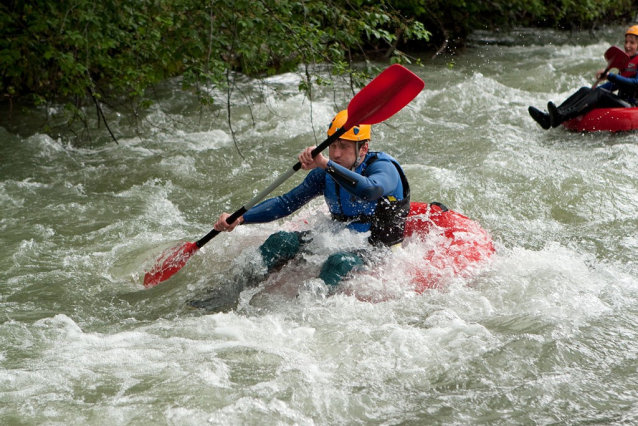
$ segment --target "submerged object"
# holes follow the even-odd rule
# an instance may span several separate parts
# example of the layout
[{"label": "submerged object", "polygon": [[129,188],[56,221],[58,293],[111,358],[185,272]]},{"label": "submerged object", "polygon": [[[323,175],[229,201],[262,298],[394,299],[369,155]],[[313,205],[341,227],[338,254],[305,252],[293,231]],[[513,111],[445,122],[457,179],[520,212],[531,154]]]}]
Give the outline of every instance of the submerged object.
[{"label": "submerged object", "polygon": [[427,249],[423,259],[423,263],[412,272],[412,281],[416,292],[420,293],[427,289],[440,287],[445,277],[466,276],[479,267],[484,266],[495,252],[491,237],[477,222],[438,203],[431,203],[411,202],[410,211],[406,223],[404,244],[418,243],[427,245]]},{"label": "submerged object", "polygon": [[638,107],[633,107],[629,108],[597,108],[592,110],[587,113],[562,123],[565,128],[569,130],[581,132],[594,132],[598,131],[617,132],[633,131],[638,129]]}]

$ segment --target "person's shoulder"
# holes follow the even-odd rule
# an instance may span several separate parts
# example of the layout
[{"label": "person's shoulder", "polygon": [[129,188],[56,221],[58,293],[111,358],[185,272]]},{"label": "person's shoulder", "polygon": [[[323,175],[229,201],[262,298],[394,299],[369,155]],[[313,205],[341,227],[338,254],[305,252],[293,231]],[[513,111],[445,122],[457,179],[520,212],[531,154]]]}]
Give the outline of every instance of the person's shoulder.
[{"label": "person's shoulder", "polygon": [[375,152],[376,159],[370,163],[368,163],[368,172],[371,173],[378,172],[389,173],[393,174],[398,172],[394,164],[399,164],[395,158],[384,152]]},{"label": "person's shoulder", "polygon": [[377,157],[378,158],[374,161],[376,162],[376,160],[381,160],[385,162],[392,162],[399,163],[399,161],[393,156],[383,151],[379,151],[371,153]]}]

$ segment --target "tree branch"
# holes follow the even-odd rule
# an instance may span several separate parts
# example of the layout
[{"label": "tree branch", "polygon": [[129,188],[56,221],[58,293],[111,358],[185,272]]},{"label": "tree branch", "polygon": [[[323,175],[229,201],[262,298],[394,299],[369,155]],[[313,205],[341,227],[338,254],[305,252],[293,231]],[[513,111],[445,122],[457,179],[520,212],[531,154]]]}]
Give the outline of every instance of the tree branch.
[{"label": "tree branch", "polygon": [[96,108],[98,112],[98,124],[100,123],[99,122],[100,115],[111,137],[116,144],[119,145],[119,143],[109,126],[105,116],[99,102],[97,98],[94,94],[93,91],[90,91],[91,96],[96,106]]}]

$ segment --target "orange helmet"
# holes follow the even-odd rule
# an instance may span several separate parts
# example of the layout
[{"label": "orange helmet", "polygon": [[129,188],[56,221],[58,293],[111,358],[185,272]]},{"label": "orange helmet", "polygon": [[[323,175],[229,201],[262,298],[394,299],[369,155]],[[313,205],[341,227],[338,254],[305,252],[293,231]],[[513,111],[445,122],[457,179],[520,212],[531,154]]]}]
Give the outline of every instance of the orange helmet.
[{"label": "orange helmet", "polygon": [[638,37],[638,25],[634,25],[627,29],[625,35],[630,34]]},{"label": "orange helmet", "polygon": [[[371,125],[356,125],[340,136],[340,138],[356,142],[370,139],[371,129]],[[337,130],[347,122],[348,114],[348,110],[342,110],[333,119],[327,132],[328,136],[332,136]]]}]

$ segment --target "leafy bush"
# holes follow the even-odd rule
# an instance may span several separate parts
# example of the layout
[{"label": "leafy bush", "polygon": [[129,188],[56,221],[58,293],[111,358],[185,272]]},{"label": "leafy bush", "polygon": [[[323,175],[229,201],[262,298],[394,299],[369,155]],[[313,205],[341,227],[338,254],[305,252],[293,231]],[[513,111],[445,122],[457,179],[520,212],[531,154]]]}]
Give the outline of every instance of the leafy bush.
[{"label": "leafy bush", "polygon": [[[77,120],[86,124],[87,105],[95,105],[98,116],[106,123],[102,109],[108,98],[123,100],[136,111],[150,105],[152,101],[146,94],[149,87],[171,76],[183,75],[184,88],[196,90],[203,104],[219,102],[206,89],[223,89],[232,84],[232,70],[255,78],[293,70],[301,64],[329,63],[336,74],[350,73],[355,85],[362,85],[365,75],[354,72],[350,66],[353,60],[367,59],[369,52],[382,52],[394,62],[404,62],[410,59],[395,47],[402,38],[427,39],[428,34],[419,22],[401,17],[386,1],[348,0],[323,1],[313,0],[189,0],[80,0],[57,2],[42,0],[23,1],[13,0],[0,5],[0,92],[5,100],[29,99],[36,103],[65,102],[67,125]],[[313,83],[324,81],[308,74],[300,89],[309,93]]]},{"label": "leafy bush", "polygon": [[499,29],[506,30],[515,26],[547,27],[566,30],[579,29],[590,29],[602,23],[628,22],[638,10],[632,0],[463,0],[398,0],[393,3],[403,14],[422,21],[432,33],[432,41],[440,46],[440,50],[447,48],[453,51],[465,46],[467,37],[473,30],[482,29],[494,30]]}]

